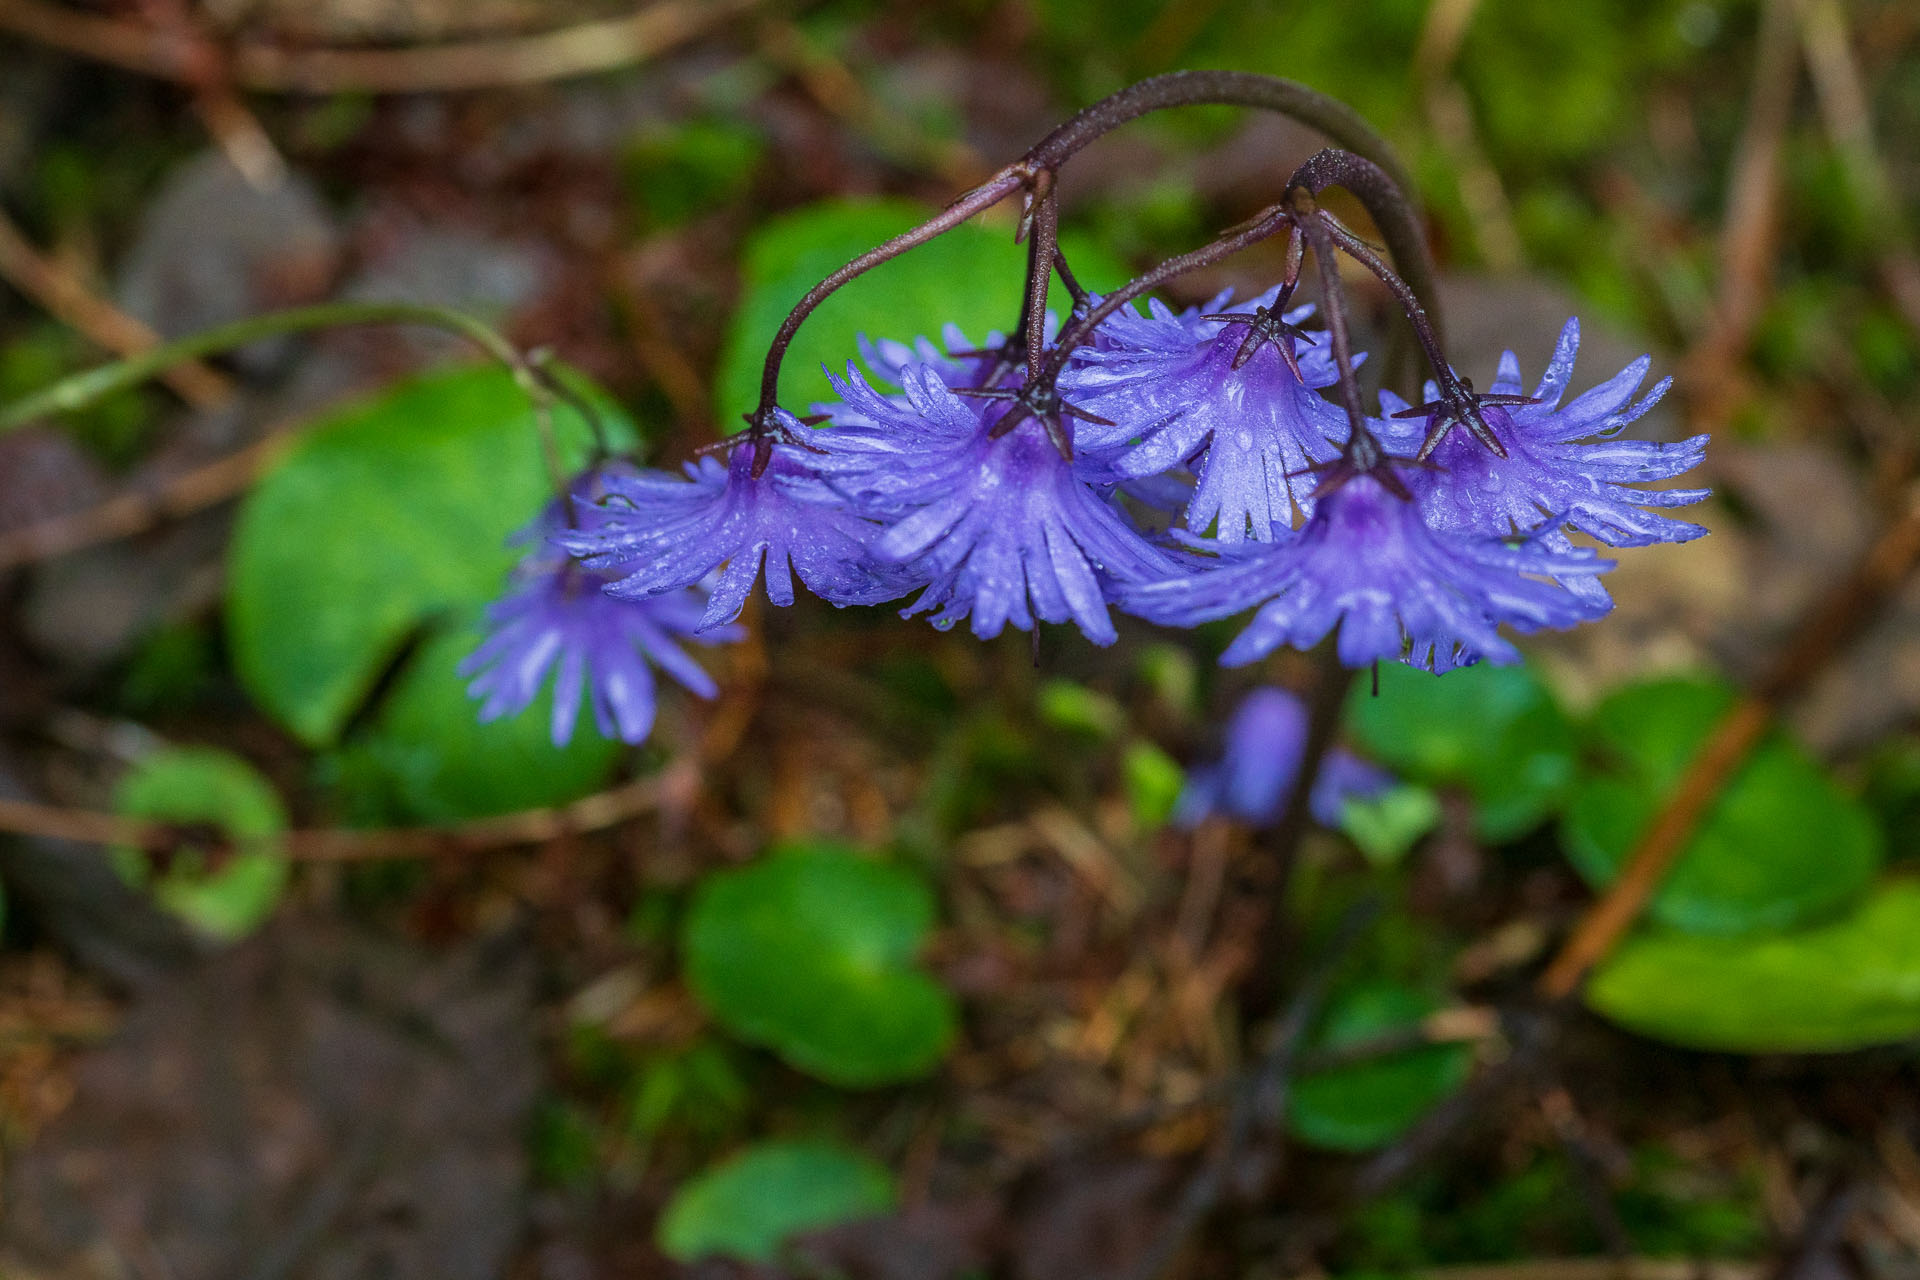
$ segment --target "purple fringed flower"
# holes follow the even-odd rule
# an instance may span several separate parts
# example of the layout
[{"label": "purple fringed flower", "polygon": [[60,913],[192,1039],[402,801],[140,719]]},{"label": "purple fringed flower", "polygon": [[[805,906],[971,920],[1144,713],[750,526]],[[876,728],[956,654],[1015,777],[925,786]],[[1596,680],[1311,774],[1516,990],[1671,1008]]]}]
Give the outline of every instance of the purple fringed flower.
[{"label": "purple fringed flower", "polygon": [[1176,314],[1154,300],[1146,317],[1127,310],[1109,319],[1106,348],[1083,353],[1061,381],[1063,395],[1090,412],[1113,421],[1113,427],[1084,426],[1075,433],[1078,446],[1103,458],[1118,476],[1135,478],[1163,473],[1187,461],[1199,479],[1186,510],[1187,527],[1198,534],[1213,526],[1219,542],[1267,541],[1292,524],[1294,508],[1310,509],[1311,480],[1301,478],[1309,466],[1335,457],[1348,431],[1344,414],[1313,390],[1337,380],[1330,353],[1296,328],[1313,310],[1305,306],[1277,317],[1269,312],[1278,292],[1274,291],[1218,314],[1236,317],[1231,322],[1195,312]]},{"label": "purple fringed flower", "polygon": [[1572,626],[1599,616],[1611,605],[1578,596],[1550,579],[1590,577],[1612,566],[1588,550],[1551,548],[1536,537],[1504,539],[1438,532],[1426,524],[1416,503],[1395,496],[1374,474],[1359,471],[1319,499],[1313,515],[1301,529],[1270,544],[1222,548],[1219,568],[1126,591],[1122,606],[1156,622],[1185,627],[1223,618],[1265,602],[1220,658],[1224,665],[1248,664],[1284,644],[1306,650],[1338,627],[1338,654],[1348,667],[1393,659],[1440,673],[1484,658],[1497,663],[1517,662],[1520,654],[1497,631],[1503,623],[1523,632]]},{"label": "purple fringed flower", "polygon": [[564,512],[557,502],[515,540],[536,543],[514,572],[507,594],[487,609],[488,636],[459,666],[460,675],[473,677],[467,692],[481,701],[481,722],[519,714],[535,700],[550,671],[555,673],[550,728],[556,748],[572,740],[584,692],[602,736],[637,744],[649,734],[656,712],[655,665],[695,695],[710,699],[718,691],[712,678],[676,644],[680,638],[711,645],[739,638],[736,628],[719,628],[695,635],[706,602],[700,589],[690,587],[641,600],[617,599],[602,591],[609,578],[574,563],[547,542],[564,524]]},{"label": "purple fringed flower", "polygon": [[1028,420],[996,440],[988,432],[1004,411],[1004,403],[957,396],[931,367],[902,367],[902,397],[882,396],[850,365],[846,379],[833,381],[845,404],[835,418],[849,424],[821,434],[824,454],[811,460],[821,475],[863,512],[889,525],[872,544],[873,554],[926,587],[902,616],[934,611],[933,623],[944,629],[965,617],[978,638],[991,638],[1008,625],[1031,631],[1036,621],[1076,623],[1097,644],[1115,641],[1103,583],[1152,581],[1177,571],[1176,561],[1147,542],[1114,506],[1077,477],[1035,421]]},{"label": "purple fringed flower", "polygon": [[[793,445],[777,445],[763,474],[753,476],[754,445],[744,442],[732,449],[726,466],[707,456],[685,466],[685,481],[655,470],[611,479],[591,525],[558,535],[556,541],[594,570],[610,574],[612,595],[637,599],[688,587],[725,563],[699,625],[702,631],[736,619],[765,563],[765,594],[777,606],[792,605],[794,573],[816,594],[837,605],[874,604],[899,597],[909,588],[874,565],[866,552],[876,527],[848,509],[840,495],[820,482],[808,464],[806,452]],[[806,430],[789,417],[792,431]]]},{"label": "purple fringed flower", "polygon": [[[1298,697],[1279,688],[1260,687],[1245,696],[1229,722],[1222,757],[1217,763],[1192,770],[1174,811],[1173,822],[1189,829],[1208,816],[1224,816],[1254,825],[1266,826],[1281,819],[1300,768],[1306,744],[1308,713]],[[1375,798],[1395,785],[1395,779],[1383,770],[1336,747],[1326,755],[1310,794],[1309,811],[1323,826],[1338,826],[1347,800]]]},{"label": "purple fringed flower", "polygon": [[[910,344],[892,339],[874,339],[863,333],[856,338],[860,356],[874,375],[896,386],[903,386],[908,369],[926,368],[948,385],[955,387],[978,386],[998,359],[998,350],[1007,339],[999,331],[990,331],[984,343],[974,344],[957,325],[947,324],[942,331],[942,341],[939,345],[923,335]],[[1047,329],[1049,337],[1058,327],[1050,314]],[[823,410],[830,410],[835,406],[818,406]]]},{"label": "purple fringed flower", "polygon": [[[1416,482],[1422,512],[1435,528],[1498,535],[1532,530],[1546,522],[1558,522],[1613,547],[1630,547],[1702,537],[1705,528],[1645,509],[1688,506],[1709,496],[1706,488],[1644,490],[1628,485],[1672,479],[1700,463],[1709,437],[1702,434],[1673,444],[1613,438],[1653,406],[1672,383],[1665,378],[1637,401],[1633,397],[1652,363],[1644,355],[1612,378],[1561,406],[1579,346],[1579,321],[1571,318],[1562,330],[1552,358],[1533,395],[1540,404],[1485,407],[1484,420],[1508,452],[1504,459],[1457,427],[1439,445],[1430,459],[1436,468]],[[1491,394],[1524,395],[1517,358],[1510,350],[1502,355]],[[1396,451],[1413,452],[1427,419],[1400,420],[1402,436],[1389,442]],[[1382,406],[1390,415],[1406,408],[1398,398],[1382,392]]]}]

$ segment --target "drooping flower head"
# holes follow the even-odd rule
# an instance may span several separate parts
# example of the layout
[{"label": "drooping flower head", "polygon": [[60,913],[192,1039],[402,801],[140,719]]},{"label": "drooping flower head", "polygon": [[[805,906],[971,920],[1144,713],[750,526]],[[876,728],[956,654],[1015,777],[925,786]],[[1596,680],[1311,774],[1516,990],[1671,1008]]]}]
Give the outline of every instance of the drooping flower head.
[{"label": "drooping flower head", "polygon": [[1100,454],[1118,476],[1138,479],[1188,464],[1199,480],[1186,509],[1186,527],[1198,534],[1212,528],[1221,543],[1272,539],[1275,527],[1291,527],[1296,505],[1308,510],[1313,482],[1299,479],[1312,464],[1334,458],[1348,431],[1343,413],[1315,391],[1336,381],[1332,358],[1325,347],[1298,327],[1313,312],[1310,306],[1275,315],[1277,289],[1243,304],[1176,314],[1154,299],[1146,316],[1126,310],[1109,319],[1106,344],[1081,355],[1061,381],[1064,393],[1114,426],[1080,431],[1081,447]]},{"label": "drooping flower head", "polygon": [[[703,630],[730,622],[738,616],[764,565],[766,597],[777,606],[792,605],[794,575],[816,594],[837,605],[872,604],[899,597],[906,588],[874,565],[866,550],[876,528],[848,509],[841,495],[819,481],[799,445],[772,445],[770,461],[759,475],[754,474],[756,445],[745,441],[733,447],[724,466],[710,456],[686,465],[684,480],[655,470],[609,480],[593,520],[555,539],[591,569],[612,575],[612,595],[638,599],[690,586],[725,564],[699,625]],[[807,430],[788,416],[790,432]]]},{"label": "drooping flower head", "polygon": [[[656,713],[655,666],[698,697],[711,698],[718,692],[712,677],[679,647],[683,639],[709,645],[738,639],[737,629],[722,627],[696,634],[706,602],[704,591],[691,586],[643,599],[620,599],[604,593],[608,578],[573,561],[549,541],[567,527],[567,508],[558,500],[515,538],[531,548],[513,572],[507,593],[487,610],[487,638],[460,664],[460,674],[472,677],[468,694],[481,701],[481,722],[519,714],[534,702],[551,673],[554,682],[549,736],[556,747],[567,744],[574,734],[584,696],[602,736],[637,744],[649,735]],[[598,491],[600,479],[591,472],[572,485],[574,495]]]},{"label": "drooping flower head", "polygon": [[942,629],[966,618],[974,635],[988,639],[1008,625],[1030,631],[1037,622],[1074,622],[1096,644],[1116,639],[1106,599],[1109,584],[1153,580],[1177,571],[1173,559],[1146,541],[1118,509],[1077,476],[1038,422],[1029,419],[996,438],[992,429],[1006,411],[1005,402],[960,396],[926,365],[901,369],[902,396],[884,397],[850,366],[847,379],[833,379],[845,407],[835,418],[848,424],[823,433],[825,453],[813,460],[823,478],[864,513],[887,526],[871,545],[874,556],[924,588],[902,616],[928,612]]},{"label": "drooping flower head", "polygon": [[[1277,687],[1260,687],[1245,695],[1229,722],[1220,761],[1191,771],[1174,811],[1175,824],[1191,828],[1208,816],[1223,816],[1256,826],[1272,825],[1283,816],[1306,750],[1308,712],[1298,697]],[[1392,775],[1336,747],[1324,757],[1310,794],[1309,807],[1314,818],[1325,826],[1337,826],[1348,799],[1373,799],[1396,785]]]},{"label": "drooping flower head", "polygon": [[1277,529],[1271,545],[1221,546],[1219,567],[1127,591],[1123,606],[1156,622],[1185,626],[1231,616],[1257,604],[1258,612],[1220,658],[1224,665],[1245,665],[1284,645],[1308,649],[1337,629],[1340,661],[1355,667],[1386,659],[1441,672],[1485,658],[1496,663],[1517,662],[1520,655],[1498,631],[1503,624],[1523,632],[1571,626],[1598,616],[1608,606],[1576,595],[1552,579],[1589,577],[1612,566],[1589,551],[1547,547],[1538,536],[1505,539],[1435,530],[1424,520],[1418,504],[1392,491],[1401,486],[1386,461],[1346,476],[1318,499],[1312,517],[1296,532]]},{"label": "drooping flower head", "polygon": [[[1672,382],[1666,378],[1636,401],[1634,395],[1652,363],[1645,355],[1608,380],[1562,406],[1579,345],[1579,321],[1569,319],[1530,404],[1487,406],[1482,416],[1505,451],[1504,458],[1462,430],[1451,431],[1431,453],[1434,468],[1419,487],[1423,515],[1437,529],[1500,535],[1527,531],[1555,521],[1613,547],[1631,547],[1690,540],[1706,533],[1703,527],[1660,514],[1657,509],[1691,505],[1709,496],[1705,488],[1646,490],[1628,486],[1672,479],[1700,463],[1708,438],[1703,434],[1675,443],[1617,439],[1622,430],[1658,402]],[[1490,395],[1524,396],[1518,360],[1510,350],[1502,355]],[[1403,432],[1389,444],[1408,453],[1429,419],[1416,415],[1388,420]],[[1382,404],[1389,415],[1413,412],[1389,392],[1381,393]]]}]

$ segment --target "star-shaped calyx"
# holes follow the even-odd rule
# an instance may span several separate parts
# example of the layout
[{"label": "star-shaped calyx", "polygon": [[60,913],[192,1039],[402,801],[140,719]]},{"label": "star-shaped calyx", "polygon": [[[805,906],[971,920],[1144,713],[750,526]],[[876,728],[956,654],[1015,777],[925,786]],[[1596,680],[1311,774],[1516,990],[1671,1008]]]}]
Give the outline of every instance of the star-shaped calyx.
[{"label": "star-shaped calyx", "polygon": [[1392,414],[1395,419],[1430,418],[1429,428],[1415,457],[1417,461],[1425,462],[1456,425],[1463,427],[1479,442],[1499,457],[1508,457],[1508,450],[1485,420],[1482,409],[1489,406],[1522,406],[1540,403],[1536,397],[1497,393],[1481,395],[1475,393],[1470,381],[1465,376],[1453,375],[1440,386],[1437,399]]},{"label": "star-shaped calyx", "polygon": [[1012,387],[952,388],[955,394],[972,398],[1009,401],[1010,407],[988,432],[990,438],[999,439],[1030,418],[1038,422],[1063,459],[1071,461],[1073,457],[1073,434],[1068,420],[1079,420],[1102,426],[1116,425],[1110,420],[1091,413],[1065,401],[1052,381],[1044,379]]},{"label": "star-shaped calyx", "polygon": [[[758,480],[765,472],[773,457],[775,447],[784,444],[814,454],[823,453],[822,449],[807,437],[812,433],[799,431],[799,427],[813,428],[829,421],[831,416],[824,414],[798,416],[776,406],[768,406],[740,415],[748,427],[747,436],[753,450],[750,472],[751,478]],[[722,439],[696,449],[695,453],[701,455],[719,452],[729,452],[742,441],[735,437]]]},{"label": "star-shaped calyx", "polygon": [[1412,461],[1391,456],[1373,433],[1362,428],[1354,430],[1339,456],[1329,461],[1312,465],[1289,476],[1310,474],[1318,477],[1318,482],[1310,498],[1317,501],[1361,476],[1369,476],[1395,497],[1403,501],[1412,501],[1413,495],[1396,471],[1396,466],[1425,465],[1417,460]]},{"label": "star-shaped calyx", "polygon": [[1226,312],[1203,314],[1200,319],[1248,327],[1248,333],[1232,360],[1231,369],[1242,369],[1265,344],[1273,344],[1295,379],[1304,384],[1308,382],[1297,361],[1293,343],[1298,340],[1310,346],[1317,345],[1316,340],[1301,328],[1284,320],[1280,314],[1285,308],[1286,298],[1284,294],[1271,306],[1259,306],[1251,313]]}]

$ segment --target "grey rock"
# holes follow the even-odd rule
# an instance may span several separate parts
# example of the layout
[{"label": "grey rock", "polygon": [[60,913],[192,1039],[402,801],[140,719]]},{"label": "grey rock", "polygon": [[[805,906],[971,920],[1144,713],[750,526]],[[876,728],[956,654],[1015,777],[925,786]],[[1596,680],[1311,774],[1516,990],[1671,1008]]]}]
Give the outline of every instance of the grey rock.
[{"label": "grey rock", "polygon": [[[250,184],[219,152],[209,150],[172,172],[143,214],[135,240],[122,266],[117,292],[120,305],[167,337],[176,337],[273,309],[316,301],[328,293],[341,265],[342,241],[331,215],[311,184],[295,173],[264,191]],[[239,354],[242,363],[264,368],[278,361],[286,346],[279,342],[259,344]]]}]

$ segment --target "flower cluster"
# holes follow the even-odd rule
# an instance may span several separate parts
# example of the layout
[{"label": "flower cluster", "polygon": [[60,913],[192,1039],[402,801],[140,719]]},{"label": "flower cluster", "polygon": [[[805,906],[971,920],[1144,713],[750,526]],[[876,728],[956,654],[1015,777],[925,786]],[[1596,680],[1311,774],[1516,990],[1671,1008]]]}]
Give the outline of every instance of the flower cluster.
[{"label": "flower cluster", "polygon": [[514,540],[531,547],[513,573],[506,595],[487,610],[488,636],[460,667],[460,674],[473,677],[468,692],[481,702],[482,722],[519,714],[535,701],[550,672],[555,673],[549,732],[556,748],[572,740],[584,692],[590,703],[601,736],[638,744],[650,734],[656,711],[655,665],[695,695],[711,699],[718,691],[712,677],[677,644],[682,639],[709,645],[739,638],[737,628],[703,625],[712,605],[700,588],[686,583],[637,600],[609,594],[612,579],[573,560],[555,543],[600,518],[594,500],[614,481],[631,482],[620,469],[598,467],[574,479],[569,497],[584,504],[585,520],[570,513],[565,500],[557,500]]},{"label": "flower cluster", "polygon": [[1580,332],[1570,320],[1540,383],[1527,395],[1511,352],[1502,358],[1489,392],[1463,407],[1455,387],[1414,408],[1387,392],[1359,427],[1327,394],[1337,374],[1325,335],[1307,330],[1310,308],[1287,310],[1277,291],[1236,304],[1224,295],[1203,309],[1121,308],[1062,360],[1057,385],[1027,387],[1020,362],[989,358],[950,329],[945,345],[863,342],[869,374],[850,361],[816,430],[787,414],[682,472],[602,470],[565,520],[552,517],[474,665],[489,714],[525,705],[548,667],[558,662],[555,737],[569,730],[584,679],[600,718],[631,739],[651,717],[652,686],[642,654],[698,693],[711,686],[669,637],[722,638],[762,576],[771,603],[791,604],[794,578],[839,607],[895,601],[943,630],[964,621],[978,638],[1070,621],[1097,644],[1116,640],[1113,609],[1184,628],[1252,611],[1221,661],[1235,665],[1333,637],[1340,659],[1352,667],[1393,659],[1434,671],[1519,657],[1505,633],[1572,627],[1612,608],[1599,576],[1612,563],[1572,534],[1615,548],[1694,538],[1704,530],[1661,513],[1703,498],[1705,490],[1636,487],[1677,477],[1701,460],[1704,436],[1669,445],[1620,437],[1669,385],[1635,397],[1650,364],[1644,358],[1586,393],[1566,399]]}]

